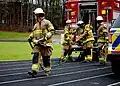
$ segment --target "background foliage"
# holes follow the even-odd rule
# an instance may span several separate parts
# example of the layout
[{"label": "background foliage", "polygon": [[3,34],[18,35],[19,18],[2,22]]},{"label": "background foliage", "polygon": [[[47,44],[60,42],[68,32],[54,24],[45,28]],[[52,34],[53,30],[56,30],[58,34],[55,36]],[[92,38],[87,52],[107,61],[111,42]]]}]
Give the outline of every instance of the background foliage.
[{"label": "background foliage", "polygon": [[59,28],[63,27],[64,23],[64,8],[63,4],[64,0],[0,0],[0,28],[2,30],[16,31],[23,32],[23,31],[26,32],[30,31],[33,26],[35,23],[34,15],[33,10],[34,12],[35,8],[39,7],[43,9],[44,10],[46,15],[45,16],[46,18],[52,22],[55,28],[55,29],[59,29]]}]

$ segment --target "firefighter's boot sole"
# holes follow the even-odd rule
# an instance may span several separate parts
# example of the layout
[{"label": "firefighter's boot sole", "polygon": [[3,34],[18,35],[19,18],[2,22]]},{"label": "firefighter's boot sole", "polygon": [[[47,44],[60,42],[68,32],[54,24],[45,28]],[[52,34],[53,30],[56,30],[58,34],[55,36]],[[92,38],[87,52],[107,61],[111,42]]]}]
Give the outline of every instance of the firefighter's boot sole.
[{"label": "firefighter's boot sole", "polygon": [[36,78],[36,74],[34,72],[30,71],[27,73],[33,77],[31,78]]},{"label": "firefighter's boot sole", "polygon": [[73,62],[76,60],[71,57],[68,57],[68,61]]},{"label": "firefighter's boot sole", "polygon": [[64,58],[61,59],[60,57],[59,62],[65,62],[68,61]]},{"label": "firefighter's boot sole", "polygon": [[106,65],[106,62],[100,62],[101,65]]},{"label": "firefighter's boot sole", "polygon": [[50,75],[51,71],[52,70],[48,71],[45,71],[45,75],[48,76]]}]

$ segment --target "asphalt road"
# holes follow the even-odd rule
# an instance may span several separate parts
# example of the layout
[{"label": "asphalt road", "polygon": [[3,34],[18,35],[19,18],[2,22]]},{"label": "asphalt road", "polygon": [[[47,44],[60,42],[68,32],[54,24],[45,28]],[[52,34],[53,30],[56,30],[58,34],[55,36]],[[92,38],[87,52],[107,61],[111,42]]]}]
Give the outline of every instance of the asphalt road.
[{"label": "asphalt road", "polygon": [[119,77],[115,77],[112,72],[111,67],[109,62],[106,66],[100,65],[101,64],[94,62],[95,63],[90,63],[74,62],[61,63],[59,66],[57,60],[56,62],[52,62],[52,73],[48,76],[42,76],[45,75],[43,71],[41,69],[36,78],[33,78],[26,73],[31,70],[31,61],[15,61],[13,62],[0,62],[0,86],[116,86],[120,86],[120,79]]}]

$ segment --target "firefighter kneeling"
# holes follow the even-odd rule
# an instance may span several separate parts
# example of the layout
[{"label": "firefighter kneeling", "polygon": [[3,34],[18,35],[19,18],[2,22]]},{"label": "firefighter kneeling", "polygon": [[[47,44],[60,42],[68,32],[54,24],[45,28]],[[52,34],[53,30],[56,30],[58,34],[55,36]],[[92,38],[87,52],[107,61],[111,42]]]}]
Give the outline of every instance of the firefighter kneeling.
[{"label": "firefighter kneeling", "polygon": [[36,72],[39,72],[40,62],[41,57],[40,59],[41,55],[42,57],[43,63],[45,72],[48,73],[51,71],[50,58],[50,57],[52,53],[52,42],[51,38],[54,33],[54,28],[50,21],[45,19],[44,18],[45,13],[43,11],[41,8],[37,8],[34,12],[35,13],[35,17],[37,21],[35,25],[34,26],[33,31],[30,35],[28,39],[29,40],[31,40],[32,41],[34,45],[33,50],[32,66],[32,71],[27,73],[33,76],[34,76],[38,73]]},{"label": "firefighter kneeling", "polygon": [[[83,46],[83,39],[85,38],[80,38],[82,39],[78,40],[79,38],[79,36],[81,36],[84,32],[85,25],[83,21],[82,22],[81,20],[77,22],[78,28],[76,29],[76,33],[78,37],[78,38],[76,38],[77,41],[76,42],[78,46]],[[84,56],[81,56],[85,53],[84,52],[80,52],[78,58],[74,59],[77,61],[81,61],[84,60]],[[82,48],[83,50],[83,47]]]},{"label": "firefighter kneeling", "polygon": [[71,54],[72,54],[72,43],[73,45],[72,37],[75,32],[75,31],[71,26],[71,20],[67,20],[66,23],[66,25],[64,31],[64,40],[62,46],[63,44],[63,50],[64,50],[63,54],[60,58],[60,61],[66,61],[67,59],[67,57],[66,57],[68,54],[68,60],[73,61]]},{"label": "firefighter kneeling", "polygon": [[[79,36],[79,40],[83,40],[83,54],[81,55],[82,57],[81,58],[85,57],[84,58],[85,63],[86,62],[90,61],[91,63],[92,59],[92,52],[93,48],[94,38],[92,30],[93,29],[92,25],[89,24],[85,25],[83,32],[84,33]],[[82,22],[82,24],[83,24],[83,23]]]},{"label": "firefighter kneeling", "polygon": [[99,49],[98,47],[99,51],[98,49],[99,62],[103,64],[105,64],[106,63],[107,55],[108,39],[108,33],[107,29],[104,25],[103,21],[103,17],[101,16],[99,16],[95,19],[97,19],[98,27],[97,34],[98,38],[97,43],[98,41],[98,45]]}]

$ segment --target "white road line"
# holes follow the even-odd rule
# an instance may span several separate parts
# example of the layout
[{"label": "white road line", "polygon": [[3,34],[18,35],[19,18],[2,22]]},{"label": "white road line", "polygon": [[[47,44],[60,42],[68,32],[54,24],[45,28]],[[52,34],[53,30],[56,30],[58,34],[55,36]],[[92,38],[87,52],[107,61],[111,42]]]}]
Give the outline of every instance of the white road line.
[{"label": "white road line", "polygon": [[17,64],[11,65],[6,65],[0,66],[1,67],[6,67],[4,68],[9,67],[20,66],[31,65],[30,63],[21,64],[23,63],[19,64]]},{"label": "white road line", "polygon": [[11,71],[16,70],[27,69],[32,67],[21,67],[23,68],[18,68],[6,69],[0,70],[0,72],[7,71]]},{"label": "white road line", "polygon": [[[9,65],[10,63],[10,65],[14,64],[18,64],[27,63],[32,63],[32,61],[30,60],[26,61],[28,60],[24,61],[10,61],[6,62],[8,61],[1,62],[3,60],[0,60],[0,66],[1,65]],[[55,60],[55,62],[56,62],[56,61]]]},{"label": "white road line", "polygon": [[106,86],[112,86],[119,85],[120,83],[120,82],[118,82],[114,83]]},{"label": "white road line", "polygon": [[107,76],[112,74],[114,73],[106,73],[108,74],[104,74],[96,76],[89,77],[80,79],[68,81],[59,83],[48,85],[49,86],[58,86],[67,84],[72,83],[78,82],[79,81],[83,81],[96,78]]},{"label": "white road line", "polygon": [[31,63],[31,61],[18,61],[14,62],[4,62],[0,63],[0,65],[4,65],[15,64],[19,64],[28,62]]},{"label": "white road line", "polygon": [[[26,69],[31,68],[29,67],[23,67],[22,65],[22,68],[13,68],[0,70],[0,72],[5,71],[17,70]],[[53,67],[57,66],[59,65],[53,65]],[[64,63],[67,64],[71,64],[69,63]]]},{"label": "white road line", "polygon": [[[0,70],[0,72],[7,71],[16,70],[27,69],[31,67],[23,67],[22,65],[22,68],[13,68]],[[57,64],[58,65],[53,65],[53,67],[59,66],[60,64]],[[62,65],[69,64],[71,63],[64,63],[66,64],[61,64]]]},{"label": "white road line", "polygon": [[[61,70],[74,68],[81,67],[91,66],[95,64],[87,64],[89,65],[84,65],[80,66],[82,65],[71,67],[58,68],[53,69],[52,71]],[[20,73],[16,73],[8,74],[0,75],[0,77],[10,76],[14,75],[18,75],[25,74],[28,72],[24,72]]]},{"label": "white road line", "polygon": [[46,78],[50,77],[48,78],[55,77],[62,76],[74,74],[78,73],[87,72],[101,70],[106,69],[112,67],[110,66],[106,67],[100,68],[85,70],[83,71],[79,71],[73,72],[65,73],[53,75],[43,77],[31,78],[23,79],[10,81],[2,82],[0,82],[0,85],[3,84],[15,83],[19,82],[28,81],[40,79]]},{"label": "white road line", "polygon": [[[29,63],[29,64],[33,62],[31,61],[17,61],[19,62],[15,61],[17,62],[7,62],[3,63],[5,62],[0,63],[0,65],[4,65],[10,66],[11,64],[11,66],[17,64],[24,64]],[[3,66],[0,66],[1,67]]]},{"label": "white road line", "polygon": [[[0,66],[1,67],[6,67],[4,68],[9,67],[20,66],[29,65],[33,64],[30,62],[28,63],[21,64],[23,63],[19,64],[6,65],[6,64],[2,66]],[[67,64],[72,64],[70,63],[64,63]],[[65,65],[63,64],[58,64],[61,65]],[[8,68],[7,70],[9,70]],[[17,63],[17,62],[16,61],[16,63]],[[32,64],[30,64],[30,63],[31,63]],[[57,65],[56,64],[56,66],[57,66]],[[13,68],[12,67],[12,69],[13,69]],[[0,71],[1,71],[1,70],[0,69]]]},{"label": "white road line", "polygon": [[16,73],[8,74],[0,75],[0,77],[12,76],[12,75],[16,76],[15,75],[27,74],[27,72],[23,72],[21,73]]}]

